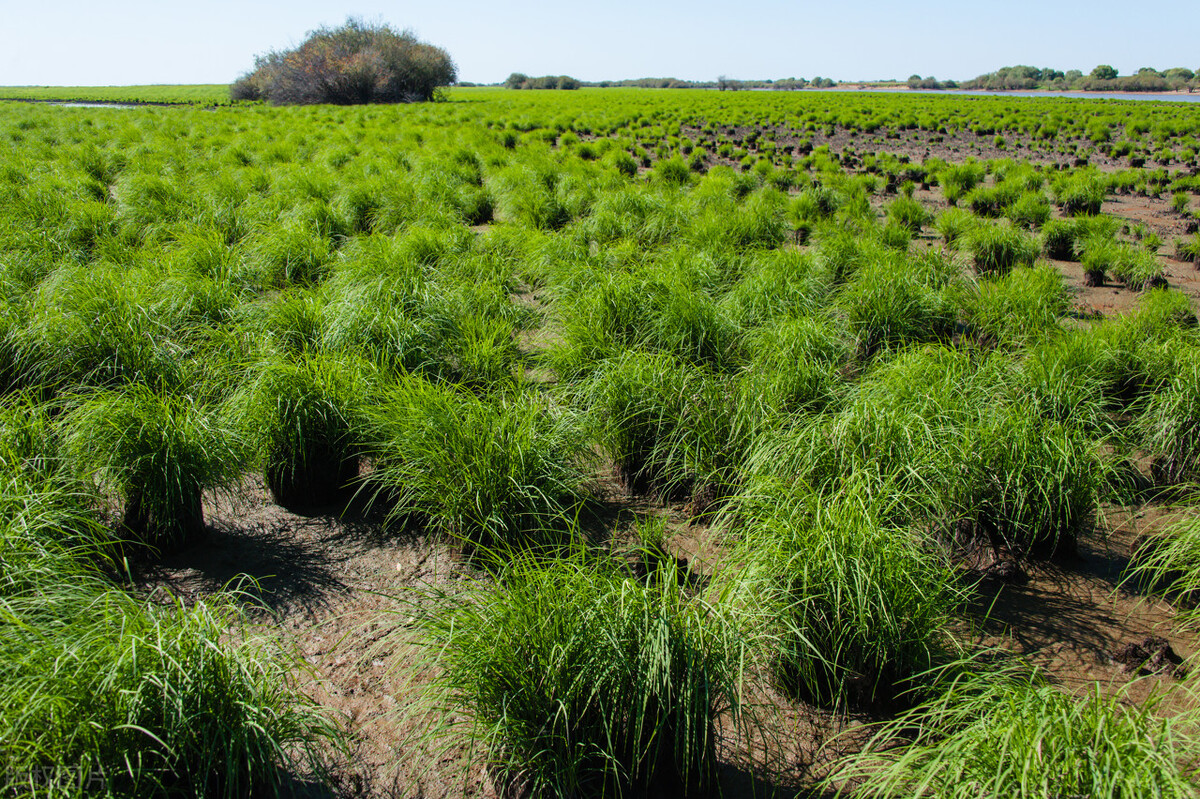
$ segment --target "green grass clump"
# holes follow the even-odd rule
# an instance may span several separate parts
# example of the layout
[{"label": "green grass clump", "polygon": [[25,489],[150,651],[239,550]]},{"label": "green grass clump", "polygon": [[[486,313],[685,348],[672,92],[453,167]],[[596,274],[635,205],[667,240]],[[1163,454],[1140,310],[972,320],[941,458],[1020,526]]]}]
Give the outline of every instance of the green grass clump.
[{"label": "green grass clump", "polygon": [[178,386],[187,370],[182,355],[186,352],[148,295],[147,275],[131,274],[114,267],[73,268],[64,266],[58,269],[38,286],[30,305],[27,325],[13,332],[19,381],[23,385],[65,391],[75,387],[136,383],[160,386]]},{"label": "green grass clump", "polygon": [[402,377],[383,389],[369,411],[372,469],[363,488],[398,521],[417,521],[482,556],[503,555],[516,548],[562,545],[586,496],[587,445],[573,415],[554,412],[542,399],[528,394],[498,395],[481,398],[454,387],[433,384],[419,377]]},{"label": "green grass clump", "polygon": [[1136,550],[1124,577],[1126,583],[1144,588],[1152,593],[1166,597],[1175,603],[1178,621],[1184,629],[1195,630],[1200,623],[1200,607],[1197,602],[1200,592],[1200,518],[1190,511],[1177,519],[1162,532],[1142,542]]},{"label": "green grass clump", "polygon": [[224,487],[239,475],[243,462],[239,442],[213,409],[204,407],[191,398],[133,384],[118,391],[103,391],[84,397],[64,419],[65,449],[82,474],[97,478],[101,489],[117,495],[122,503],[123,527],[134,539],[155,548],[168,548],[199,537],[204,529],[201,495],[205,489]]},{"label": "green grass clump", "polygon": [[853,276],[838,292],[837,303],[845,312],[850,328],[863,355],[871,355],[884,348],[893,348],[916,342],[933,341],[948,338],[954,322],[954,309],[943,287],[953,278],[953,266],[931,255],[923,260],[910,258],[904,253],[892,253],[872,258],[858,267]]},{"label": "green grass clump", "polygon": [[1016,202],[1020,196],[1019,189],[1006,183],[993,186],[980,186],[971,191],[965,198],[972,212],[981,217],[992,218],[1000,217],[1006,209]]},{"label": "green grass clump", "polygon": [[832,287],[829,272],[810,255],[794,250],[760,252],[743,268],[741,277],[719,301],[733,322],[743,328],[751,328],[775,321],[814,313],[823,305]]},{"label": "green grass clump", "polygon": [[1194,797],[1194,776],[1180,755],[1194,750],[1191,714],[1163,714],[1161,693],[1147,701],[1129,702],[1102,694],[1098,684],[1078,698],[1044,682],[1040,673],[1024,674],[971,666],[947,671],[938,695],[893,720],[881,723],[865,751],[843,758],[829,782],[847,786],[837,794],[879,798],[903,796],[967,799],[986,795],[1038,799],[1049,796],[1083,796],[1111,799],[1133,796]]},{"label": "green grass clump", "polygon": [[1175,243],[1175,259],[1181,261],[1190,262],[1200,267],[1200,234],[1194,234],[1190,240],[1185,240],[1177,239]]},{"label": "green grass clump", "polygon": [[838,370],[844,368],[851,360],[853,354],[844,337],[845,332],[833,319],[812,316],[793,319],[785,319],[751,332],[746,348],[752,354],[750,362],[740,378],[742,395],[766,410],[766,418],[779,415],[786,416],[801,412],[818,412],[832,405],[841,393],[843,382]]},{"label": "green grass clump", "polygon": [[1006,346],[1017,346],[1051,335],[1058,329],[1059,321],[1069,310],[1069,295],[1059,272],[1049,265],[1043,264],[1032,268],[1020,267],[997,279],[985,279],[980,281],[975,292],[970,292],[962,303],[967,321],[976,331],[982,340]]},{"label": "green grass clump", "polygon": [[1137,417],[1135,424],[1144,448],[1155,456],[1152,466],[1156,480],[1168,484],[1200,479],[1200,359],[1190,357],[1177,364],[1175,373],[1148,397],[1144,409]]},{"label": "green grass clump", "polygon": [[967,238],[967,245],[972,255],[976,271],[982,275],[1003,275],[1015,267],[1022,265],[1031,265],[1038,255],[1039,249],[1035,240],[1018,229],[1004,224],[981,223],[972,229]]},{"label": "green grass clump", "polygon": [[1105,478],[1105,470],[1089,439],[1072,427],[1044,420],[1022,405],[1013,405],[962,430],[958,442],[961,449],[948,457],[960,464],[961,473],[946,480],[941,491],[960,540],[965,537],[986,541],[993,549],[1021,556],[1045,556],[1072,551],[1079,536],[1090,528]]},{"label": "green grass clump", "polygon": [[732,394],[732,381],[662,354],[629,351],[602,364],[593,376],[573,390],[574,402],[585,411],[592,433],[613,461],[623,483],[634,492],[681,499],[706,491],[726,489],[731,483],[750,434]]},{"label": "green grass clump", "polygon": [[1074,226],[1067,220],[1054,219],[1049,221],[1043,226],[1040,238],[1042,251],[1048,258],[1067,261],[1074,260],[1076,256],[1075,247],[1076,235]]},{"label": "green grass clump", "polygon": [[1110,267],[1112,274],[1126,286],[1134,290],[1143,291],[1154,288],[1165,288],[1167,284],[1162,265],[1154,254],[1144,249],[1128,246],[1123,246],[1118,249],[1117,256]]},{"label": "green grass clump", "polygon": [[1042,251],[1047,257],[1057,260],[1078,261],[1086,250],[1087,242],[1112,242],[1120,225],[1118,220],[1109,216],[1084,216],[1071,219],[1052,219],[1044,225],[1040,238]]},{"label": "green grass clump", "polygon": [[319,283],[327,276],[333,255],[329,232],[321,230],[320,225],[289,221],[272,227],[255,238],[250,258],[255,267],[261,285],[270,287],[303,286]]},{"label": "green grass clump", "polygon": [[99,523],[93,511],[99,500],[90,484],[78,478],[63,450],[61,438],[48,404],[40,404],[27,395],[14,395],[0,404],[0,597],[69,580],[103,560],[104,548]]},{"label": "green grass clump", "polygon": [[949,562],[923,546],[915,532],[890,525],[880,518],[891,512],[862,483],[826,498],[794,486],[776,484],[740,495],[735,502],[739,540],[733,560],[744,565],[733,579],[730,602],[741,602],[768,632],[772,672],[784,689],[819,704],[886,704],[896,699],[908,679],[929,669],[936,661],[944,643],[942,627],[962,597]]},{"label": "green grass clump", "polygon": [[1016,225],[1029,229],[1041,228],[1050,219],[1050,206],[1043,194],[1038,191],[1024,193],[1005,207],[1004,215]]},{"label": "green grass clump", "polygon": [[336,743],[340,732],[295,685],[294,663],[262,641],[249,636],[231,602],[218,596],[186,608],[177,600],[142,600],[90,578],[79,577],[0,600],[0,742],[0,791],[20,796],[216,796],[277,795],[284,792],[289,764],[299,753],[315,764],[322,743]]},{"label": "green grass clump", "polygon": [[919,233],[921,228],[933,222],[933,214],[918,201],[909,197],[899,197],[887,205],[886,214],[889,219],[906,228],[914,234]]},{"label": "green grass clump", "polygon": [[956,208],[950,208],[938,215],[935,221],[935,226],[948,249],[957,250],[961,242],[965,240],[970,231],[978,222],[975,216],[968,211]]},{"label": "green grass clump", "polygon": [[651,168],[650,173],[653,179],[668,185],[681,186],[691,182],[693,173],[686,161],[678,157],[660,160]]},{"label": "green grass clump", "polygon": [[638,168],[637,163],[626,151],[614,149],[607,153],[602,160],[605,166],[628,178],[636,176]]},{"label": "green grass clump", "polygon": [[1067,335],[1043,339],[1028,346],[1013,384],[1016,397],[1021,399],[1035,415],[1068,425],[1098,439],[1116,433],[1106,395],[1106,383],[1102,366],[1097,361],[1097,347],[1088,340],[1087,330]]},{"label": "green grass clump", "polygon": [[1056,202],[1067,216],[1094,216],[1100,213],[1102,204],[1107,195],[1107,188],[1103,180],[1095,174],[1079,173],[1065,178],[1056,184],[1053,189]]},{"label": "green grass clump", "polygon": [[612,561],[581,554],[551,562],[527,557],[513,561],[496,582],[428,598],[419,623],[438,669],[432,706],[449,730],[431,727],[431,735],[457,731],[480,744],[501,782],[532,795],[565,796],[688,795],[716,789],[716,721],[722,716],[740,730],[745,718],[740,683],[742,643],[716,610],[684,589],[672,560],[640,580]]},{"label": "green grass clump", "polygon": [[795,221],[815,222],[832,218],[843,204],[844,200],[838,193],[831,188],[822,186],[814,186],[803,190],[791,201],[788,212],[789,218]]},{"label": "green grass clump", "polygon": [[296,362],[278,358],[267,359],[252,367],[245,381],[229,400],[226,412],[248,447],[250,460],[262,469],[265,481],[275,501],[284,506],[324,504],[341,499],[358,475],[365,418],[364,410],[371,397],[370,368],[348,356],[302,355]]},{"label": "green grass clump", "polygon": [[986,174],[984,165],[972,160],[962,164],[947,166],[938,173],[938,180],[942,187],[943,194],[948,203],[953,206],[977,185],[984,180]]}]

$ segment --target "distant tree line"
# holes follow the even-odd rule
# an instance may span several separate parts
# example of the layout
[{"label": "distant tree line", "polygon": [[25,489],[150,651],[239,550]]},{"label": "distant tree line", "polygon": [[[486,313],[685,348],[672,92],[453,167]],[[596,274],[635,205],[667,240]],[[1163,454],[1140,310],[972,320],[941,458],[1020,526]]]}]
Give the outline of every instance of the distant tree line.
[{"label": "distant tree line", "polygon": [[582,84],[579,80],[566,75],[554,76],[550,75],[538,77],[531,77],[522,73],[514,72],[505,81],[503,85],[507,88],[514,89],[527,89],[572,90],[579,89]]},{"label": "distant tree line", "polygon": [[1054,69],[1019,65],[1000,69],[961,83],[963,89],[1004,91],[1009,90],[1060,90],[1142,92],[1193,91],[1200,86],[1200,79],[1193,70],[1178,67],[1160,71],[1150,67],[1142,67],[1134,75],[1122,76],[1111,65],[1099,65],[1086,75],[1080,70],[1059,71]]},{"label": "distant tree line", "polygon": [[913,74],[908,78],[907,83],[908,88],[913,89],[938,90],[953,89],[959,88],[959,84],[953,80],[939,81],[934,76],[923,77],[917,74]]},{"label": "distant tree line", "polygon": [[794,90],[808,88],[830,88],[837,85],[835,80],[818,76],[810,80],[792,77],[778,80],[735,80],[722,75],[715,81],[691,81],[668,77],[612,80],[593,82],[580,81],[568,76],[554,76],[532,77],[515,71],[504,81],[503,86],[512,89],[577,89],[581,87],[630,87],[660,89],[675,89],[696,88],[734,91],[748,89]]}]

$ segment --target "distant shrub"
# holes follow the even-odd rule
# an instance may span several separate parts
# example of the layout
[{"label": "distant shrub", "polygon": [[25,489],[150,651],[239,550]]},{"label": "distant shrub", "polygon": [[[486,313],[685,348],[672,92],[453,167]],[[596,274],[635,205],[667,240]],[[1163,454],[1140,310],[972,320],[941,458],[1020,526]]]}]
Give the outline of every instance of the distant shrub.
[{"label": "distant shrub", "polygon": [[350,17],[343,26],[333,29],[323,27],[310,33],[305,42],[293,50],[272,52],[257,58],[254,70],[234,83],[230,93],[231,99],[264,99],[274,104],[329,104],[340,105],[429,101],[434,99],[436,88],[453,84],[457,77],[457,68],[445,50],[419,41],[411,31],[399,32],[386,25],[371,24]]}]

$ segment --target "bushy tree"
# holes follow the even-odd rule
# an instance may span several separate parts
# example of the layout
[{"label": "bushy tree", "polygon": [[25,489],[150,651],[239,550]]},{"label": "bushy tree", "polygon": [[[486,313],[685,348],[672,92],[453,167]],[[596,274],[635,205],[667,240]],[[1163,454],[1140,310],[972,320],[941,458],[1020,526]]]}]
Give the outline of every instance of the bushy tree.
[{"label": "bushy tree", "polygon": [[514,89],[522,89],[529,80],[529,76],[523,73],[514,72],[505,80],[504,84],[505,88]]},{"label": "bushy tree", "polygon": [[292,50],[271,52],[256,59],[255,69],[238,80],[231,88],[232,99],[263,99],[275,104],[310,104],[325,103],[339,105],[428,101],[434,99],[437,88],[453,84],[457,78],[457,69],[449,55],[442,49],[418,40],[411,31],[398,31],[387,25],[368,23],[352,18],[336,30],[324,27],[310,33],[300,46]]},{"label": "bushy tree", "polygon": [[1109,65],[1099,65],[1092,70],[1090,77],[1103,80],[1112,80],[1117,78],[1118,74],[1116,69]]}]

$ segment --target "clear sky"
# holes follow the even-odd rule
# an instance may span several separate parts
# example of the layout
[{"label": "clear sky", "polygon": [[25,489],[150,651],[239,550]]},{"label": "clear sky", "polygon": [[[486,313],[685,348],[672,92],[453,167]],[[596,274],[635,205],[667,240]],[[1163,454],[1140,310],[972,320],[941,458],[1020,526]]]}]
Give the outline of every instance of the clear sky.
[{"label": "clear sky", "polygon": [[967,2],[811,2],[807,0],[748,2],[622,0],[537,2],[531,0],[392,2],[223,0],[184,2],[173,0],[0,0],[0,85],[113,85],[147,83],[227,83],[251,68],[255,54],[299,44],[311,28],[340,24],[349,15],[411,29],[423,40],[446,49],[459,66],[460,80],[498,83],[514,70],[532,75],[567,74],[586,80],[656,77],[711,80],[720,75],[744,79],[827,76],[838,80],[905,79],[912,74],[962,80],[1010,64],[1088,70],[1105,62],[1127,75],[1144,66],[1200,68],[1200,4],[1194,0],[1170,0],[1140,7],[1128,0]]}]

